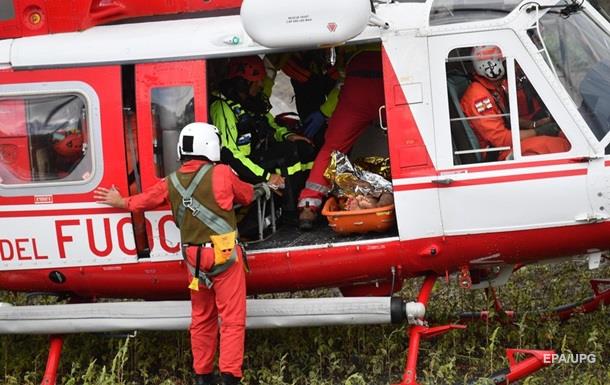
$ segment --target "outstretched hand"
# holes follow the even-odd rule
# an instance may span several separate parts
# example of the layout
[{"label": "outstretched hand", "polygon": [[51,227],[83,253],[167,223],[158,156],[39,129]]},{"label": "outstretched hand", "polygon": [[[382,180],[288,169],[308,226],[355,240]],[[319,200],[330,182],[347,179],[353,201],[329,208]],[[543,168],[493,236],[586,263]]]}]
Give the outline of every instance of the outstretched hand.
[{"label": "outstretched hand", "polygon": [[126,208],[125,202],[119,191],[118,191],[114,185],[110,189],[103,187],[98,187],[94,192],[94,197],[97,201],[97,203],[104,204],[117,208]]},{"label": "outstretched hand", "polygon": [[303,132],[305,136],[309,138],[313,138],[322,128],[326,123],[326,117],[319,111],[315,111],[308,116],[303,123]]},{"label": "outstretched hand", "polygon": [[286,137],[286,140],[293,142],[298,141],[304,141],[308,143],[313,146],[313,142],[308,138],[304,136],[294,133]]}]

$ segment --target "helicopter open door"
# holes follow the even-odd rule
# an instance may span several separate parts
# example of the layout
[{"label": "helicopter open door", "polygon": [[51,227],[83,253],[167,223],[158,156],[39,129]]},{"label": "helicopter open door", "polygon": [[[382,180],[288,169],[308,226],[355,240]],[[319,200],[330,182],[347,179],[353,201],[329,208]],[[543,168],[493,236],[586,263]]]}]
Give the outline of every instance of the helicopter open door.
[{"label": "helicopter open door", "polygon": [[[430,38],[430,65],[432,93],[437,96],[434,102],[434,123],[437,148],[437,163],[440,175],[439,196],[444,234],[450,235],[521,230],[533,228],[573,225],[585,221],[597,214],[590,202],[588,190],[588,159],[591,149],[565,105],[556,85],[550,84],[552,75],[540,53],[533,58],[513,30],[506,30],[438,36]],[[509,93],[503,107],[495,113],[496,124],[502,124],[511,131],[504,144],[490,143],[481,123],[487,116],[470,116],[463,108],[470,103],[483,115],[494,106],[502,104],[493,93],[494,101],[485,95],[475,100],[465,95],[474,78],[472,59],[473,48],[479,46],[489,46],[502,52],[506,76],[503,87]],[[521,82],[529,83],[527,92],[543,112],[560,127],[560,132],[548,140],[563,140],[567,145],[562,149],[547,149],[545,153],[531,153],[522,133],[541,117],[530,117],[529,123],[524,123],[528,101],[522,100]],[[546,140],[547,136],[535,136],[534,140]]]},{"label": "helicopter open door", "polygon": [[[140,167],[142,189],[145,190],[176,170],[179,166],[176,147],[180,131],[186,124],[196,121],[207,121],[206,68],[206,62],[201,60],[137,64],[135,70],[136,111],[138,127],[138,156]],[[147,221],[147,233],[152,258],[159,255],[176,254],[180,251],[178,230],[173,223],[169,206],[160,210],[155,210],[145,213]]]}]

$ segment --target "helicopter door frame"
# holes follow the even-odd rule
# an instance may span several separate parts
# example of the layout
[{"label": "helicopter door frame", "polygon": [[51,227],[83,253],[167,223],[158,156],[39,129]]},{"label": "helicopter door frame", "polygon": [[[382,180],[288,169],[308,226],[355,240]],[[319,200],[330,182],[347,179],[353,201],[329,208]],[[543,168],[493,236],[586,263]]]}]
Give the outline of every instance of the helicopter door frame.
[{"label": "helicopter door frame", "polygon": [[139,158],[141,163],[142,185],[143,189],[152,186],[166,175],[159,175],[158,170],[155,170],[155,141],[157,141],[153,119],[153,94],[155,89],[176,89],[180,87],[191,87],[194,95],[195,121],[207,121],[206,67],[206,60],[192,60],[188,61],[179,61],[136,64],[135,68],[136,86],[136,109],[138,128],[138,140]]},{"label": "helicopter door frame", "polygon": [[428,49],[426,38],[414,38],[410,31],[401,31],[382,41],[383,70],[388,139],[397,223],[400,240],[407,240],[434,237],[442,235],[442,230],[438,194],[438,186],[434,183],[437,173],[432,160],[435,156],[435,152],[432,114],[432,95],[429,88]]},{"label": "helicopter door frame", "polygon": [[[160,95],[170,104],[174,100],[182,104],[185,95],[192,95],[194,115],[187,120],[203,122],[207,121],[207,77],[205,60],[188,60],[135,64],[136,106],[136,115],[138,131],[138,158],[140,166],[142,189],[144,190],[161,180],[180,165],[175,154],[178,135],[182,127],[177,126],[191,122],[177,120],[171,121],[172,111],[165,115],[174,125],[171,129],[156,126],[153,116],[158,116],[161,112],[153,110],[153,101],[158,110],[162,109],[154,99]],[[180,259],[180,234],[174,223],[168,206],[145,212],[147,238],[152,241],[150,255],[155,261]],[[175,107],[186,113],[188,108],[181,104]],[[155,137],[159,131],[162,137]],[[166,152],[161,148],[165,144]]]},{"label": "helicopter door frame", "polygon": [[[563,104],[561,97],[555,91],[513,30],[501,30],[429,37],[431,82],[432,93],[437,96],[434,102],[434,121],[437,149],[437,166],[441,176],[450,182],[439,187],[439,195],[444,234],[449,235],[521,230],[536,228],[578,224],[583,216],[588,216],[592,211],[587,188],[589,184],[587,180],[588,164],[582,161],[592,151],[572,117]],[[569,152],[524,157],[520,155],[519,130],[512,129],[514,160],[508,160],[484,163],[454,164],[454,152],[451,135],[446,64],[449,52],[456,48],[474,47],[480,45],[497,45],[507,59],[511,127],[518,127],[518,117],[515,74],[515,62],[519,64],[551,114],[563,131],[571,145]]]}]

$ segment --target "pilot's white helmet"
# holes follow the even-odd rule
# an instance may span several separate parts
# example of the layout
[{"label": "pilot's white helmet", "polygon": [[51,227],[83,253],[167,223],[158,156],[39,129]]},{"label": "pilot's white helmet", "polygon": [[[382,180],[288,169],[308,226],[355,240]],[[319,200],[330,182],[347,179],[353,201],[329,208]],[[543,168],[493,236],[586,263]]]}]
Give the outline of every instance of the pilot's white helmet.
[{"label": "pilot's white helmet", "polygon": [[177,145],[177,150],[178,158],[181,159],[184,155],[199,156],[203,156],[211,161],[215,162],[220,160],[220,145],[218,129],[213,125],[207,123],[195,122],[187,125],[181,130]]},{"label": "pilot's white helmet", "polygon": [[493,80],[495,80],[503,78],[505,74],[505,70],[503,62],[503,56],[499,47],[491,45],[486,46],[478,46],[473,48],[472,55],[472,63],[477,74],[486,78]]}]

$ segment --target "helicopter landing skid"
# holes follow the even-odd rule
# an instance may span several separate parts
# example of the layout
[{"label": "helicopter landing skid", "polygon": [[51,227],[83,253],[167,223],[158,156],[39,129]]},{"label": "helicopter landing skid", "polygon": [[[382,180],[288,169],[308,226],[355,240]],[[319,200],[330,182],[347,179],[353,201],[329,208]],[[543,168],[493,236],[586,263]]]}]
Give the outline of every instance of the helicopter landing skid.
[{"label": "helicopter landing skid", "polygon": [[[528,376],[552,363],[552,358],[555,353],[553,350],[540,350],[506,349],[506,354],[509,365],[509,367],[499,372],[495,373],[489,378],[493,384],[508,384]],[[451,324],[429,327],[423,319],[419,324],[410,326],[408,330],[409,336],[409,344],[402,381],[396,385],[420,385],[417,381],[417,362],[421,338],[432,338],[456,329],[465,329],[467,325]],[[426,277],[418,296],[418,302],[427,305],[437,277],[434,273]]]},{"label": "helicopter landing skid", "polygon": [[[537,311],[531,313],[540,315],[543,320],[553,319],[554,318],[563,321],[567,320],[578,314],[583,314],[593,312],[598,310],[603,306],[610,306],[610,279],[591,279],[590,283],[593,293],[593,295],[581,301],[564,305],[549,309]],[[481,320],[486,322],[494,319],[512,321],[525,314],[507,310],[504,309],[494,293],[494,305],[496,313],[492,314],[488,311],[464,312],[459,315],[460,320],[464,321]]]}]

